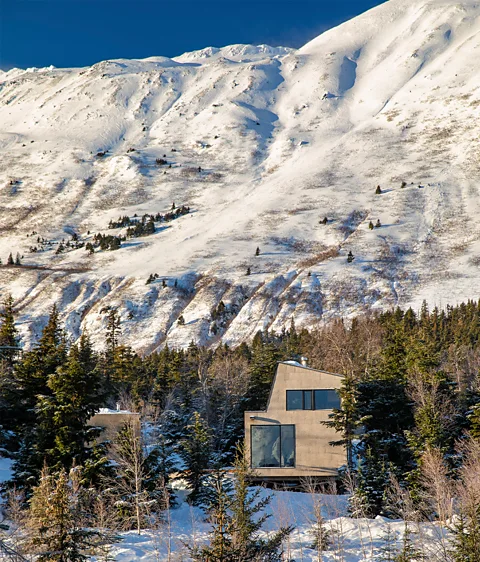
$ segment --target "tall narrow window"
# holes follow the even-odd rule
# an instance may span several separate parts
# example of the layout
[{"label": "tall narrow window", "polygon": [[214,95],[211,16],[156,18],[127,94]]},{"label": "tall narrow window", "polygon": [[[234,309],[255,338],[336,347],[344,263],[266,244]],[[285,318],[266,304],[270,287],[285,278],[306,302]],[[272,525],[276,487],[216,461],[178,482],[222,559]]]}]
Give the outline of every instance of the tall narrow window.
[{"label": "tall narrow window", "polygon": [[272,468],[295,467],[295,425],[256,425],[251,427],[251,464],[253,468]]},{"label": "tall narrow window", "polygon": [[306,410],[312,410],[313,408],[312,392],[313,391],[309,390],[307,391],[303,391],[303,409]]}]

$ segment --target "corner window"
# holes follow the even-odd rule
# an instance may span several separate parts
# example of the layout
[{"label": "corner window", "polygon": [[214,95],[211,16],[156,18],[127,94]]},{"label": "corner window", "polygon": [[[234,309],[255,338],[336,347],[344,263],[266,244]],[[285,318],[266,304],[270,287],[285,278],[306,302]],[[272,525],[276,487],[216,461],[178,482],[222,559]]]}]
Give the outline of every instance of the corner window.
[{"label": "corner window", "polygon": [[252,468],[272,468],[295,467],[295,425],[255,425],[251,427],[251,462]]},{"label": "corner window", "polygon": [[317,390],[286,390],[286,408],[288,411],[295,410],[319,410],[340,408],[340,398],[336,390],[332,389],[321,389]]}]

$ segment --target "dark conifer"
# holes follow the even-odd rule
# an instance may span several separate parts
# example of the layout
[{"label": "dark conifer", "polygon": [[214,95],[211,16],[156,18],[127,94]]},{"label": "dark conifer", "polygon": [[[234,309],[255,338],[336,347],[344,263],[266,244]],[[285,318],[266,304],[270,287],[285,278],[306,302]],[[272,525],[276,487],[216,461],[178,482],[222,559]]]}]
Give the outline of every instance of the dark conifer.
[{"label": "dark conifer", "polygon": [[3,308],[0,313],[1,322],[0,327],[0,358],[6,367],[10,370],[13,366],[15,360],[18,355],[18,344],[19,340],[18,335],[18,330],[16,329],[13,305],[14,301],[12,296],[8,294],[3,301]]},{"label": "dark conifer", "polygon": [[12,253],[10,253],[7,260],[7,264],[9,265],[13,265],[14,263],[14,261]]},{"label": "dark conifer", "polygon": [[375,191],[375,194],[382,194],[382,190],[380,186],[378,185]]},{"label": "dark conifer", "polygon": [[212,443],[212,437],[210,431],[198,412],[194,412],[193,417],[190,423],[186,428],[185,435],[180,444],[180,455],[184,463],[185,468],[183,473],[190,491],[188,501],[193,504],[200,504],[204,499],[202,496],[206,472],[210,465],[212,457],[211,445]]},{"label": "dark conifer", "polygon": [[356,403],[357,395],[357,384],[353,377],[350,375],[345,376],[338,391],[341,399],[341,404],[340,408],[335,408],[329,416],[329,421],[323,422],[326,426],[335,429],[339,435],[340,439],[331,443],[331,445],[345,447],[347,455],[347,468],[352,472],[354,468],[353,449],[353,443],[357,436],[357,430],[361,424]]}]

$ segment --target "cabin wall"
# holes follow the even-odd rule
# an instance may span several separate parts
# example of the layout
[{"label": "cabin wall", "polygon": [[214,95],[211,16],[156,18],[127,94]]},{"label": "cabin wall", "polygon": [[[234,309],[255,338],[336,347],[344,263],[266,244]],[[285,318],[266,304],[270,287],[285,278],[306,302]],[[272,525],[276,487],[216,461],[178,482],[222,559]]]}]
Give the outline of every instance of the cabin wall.
[{"label": "cabin wall", "polygon": [[266,411],[245,412],[245,428],[247,453],[250,459],[250,449],[251,429],[253,425],[279,425],[291,424],[295,425],[295,437],[296,451],[294,468],[258,468],[254,470],[258,477],[294,479],[309,476],[320,477],[329,477],[336,476],[338,468],[346,463],[346,452],[344,447],[333,446],[328,443],[339,439],[337,432],[333,429],[327,427],[321,423],[328,420],[331,410],[286,410],[286,390],[335,389],[340,388],[342,380],[341,376],[302,367],[281,363],[278,367],[271,392],[269,403]]}]

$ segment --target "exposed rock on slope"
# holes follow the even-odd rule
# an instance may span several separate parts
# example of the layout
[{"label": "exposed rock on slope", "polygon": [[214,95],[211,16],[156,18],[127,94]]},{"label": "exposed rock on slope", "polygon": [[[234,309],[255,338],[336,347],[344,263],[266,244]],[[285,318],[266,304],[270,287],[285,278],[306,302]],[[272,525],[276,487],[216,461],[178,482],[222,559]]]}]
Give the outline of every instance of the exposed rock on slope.
[{"label": "exposed rock on slope", "polygon": [[[279,330],[291,322],[308,325],[333,316],[357,312],[368,306],[417,305],[424,297],[439,305],[474,296],[480,273],[480,239],[478,181],[480,165],[477,123],[480,109],[480,5],[474,2],[393,0],[321,36],[299,50],[243,45],[205,49],[178,57],[106,61],[85,69],[34,69],[0,72],[0,255],[4,265],[10,252],[23,256],[21,267],[3,265],[0,269],[1,290],[13,292],[23,326],[35,319],[25,341],[36,339],[52,303],[57,300],[73,338],[83,326],[100,342],[109,306],[119,307],[125,341],[146,352],[166,343],[180,347],[192,341],[236,343],[267,327]],[[86,251],[84,245],[100,241],[94,235],[125,236],[128,226],[108,228],[121,215],[134,223],[143,215],[169,214],[173,203],[190,207],[189,213],[154,222],[155,234],[127,238],[118,250]],[[211,316],[222,301],[226,308]],[[356,259],[347,263],[349,250]]]}]

